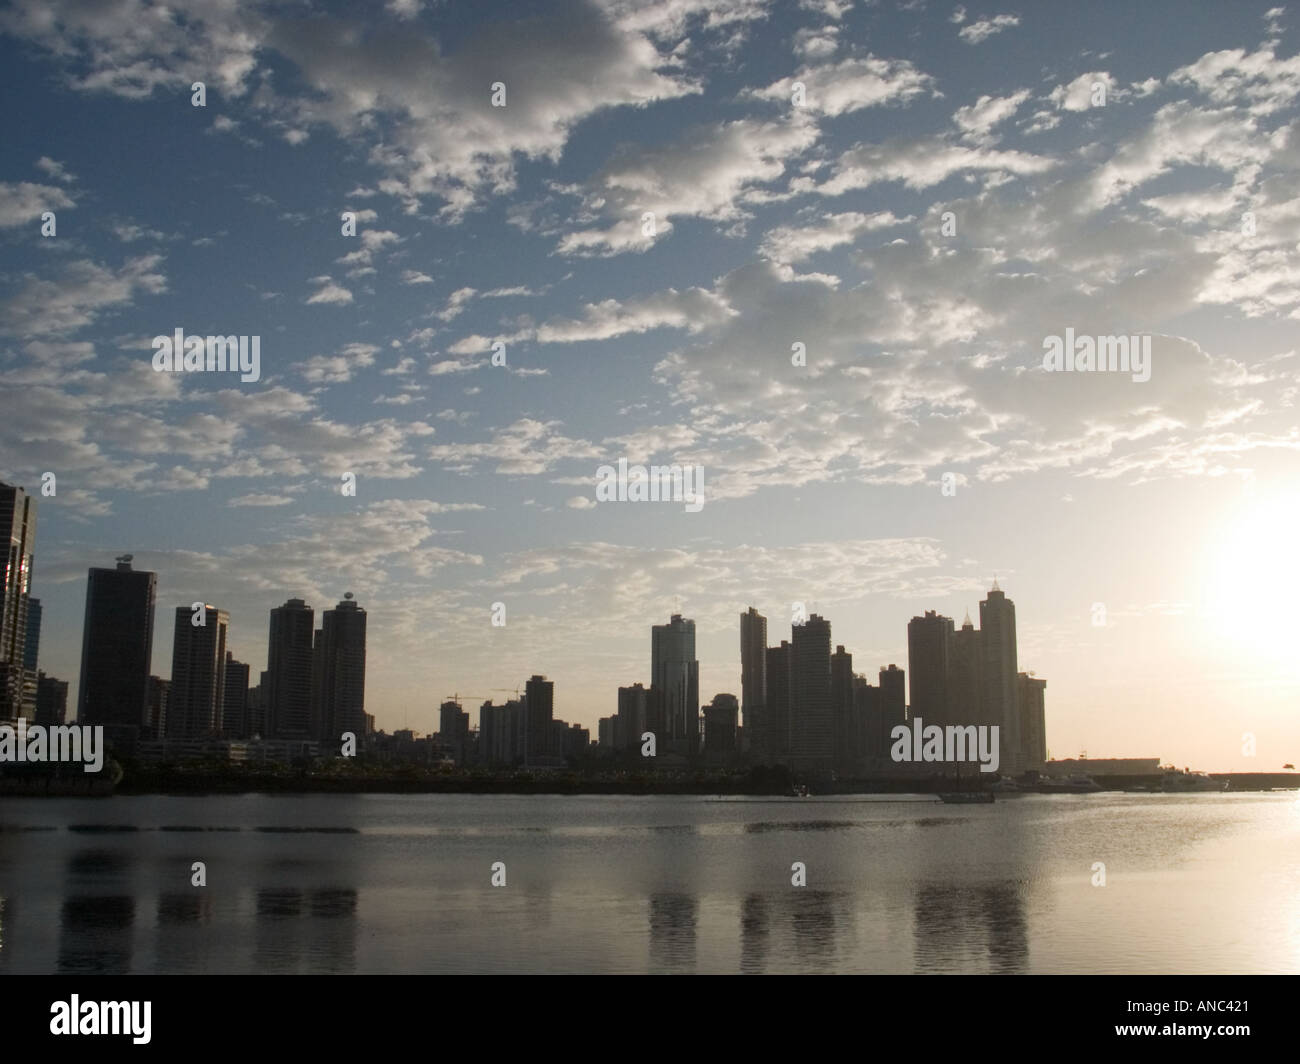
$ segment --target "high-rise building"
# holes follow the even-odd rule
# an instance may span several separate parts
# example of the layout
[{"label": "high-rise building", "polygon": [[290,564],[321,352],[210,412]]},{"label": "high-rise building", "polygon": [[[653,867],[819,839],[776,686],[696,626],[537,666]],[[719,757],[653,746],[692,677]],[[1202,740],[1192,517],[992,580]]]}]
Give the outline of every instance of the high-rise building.
[{"label": "high-rise building", "polygon": [[1045,692],[1046,680],[1024,673],[1018,673],[1018,706],[1020,718],[1020,730],[1021,752],[1020,767],[1022,771],[1044,771],[1047,759],[1045,728]]},{"label": "high-rise building", "polygon": [[166,721],[170,687],[170,681],[151,675],[148,679],[148,688],[145,721],[141,732],[156,741],[166,738]]},{"label": "high-rise building", "polygon": [[735,695],[727,693],[718,693],[704,709],[704,745],[706,754],[715,759],[722,759],[736,752],[739,703]]},{"label": "high-rise building", "polygon": [[327,746],[340,743],[342,734],[349,732],[359,738],[365,736],[365,715],[364,711],[367,613],[353,599],[349,591],[334,609],[323,611],[319,645],[320,663],[318,674],[319,707],[316,714],[320,724],[319,740]]},{"label": "high-rise building", "polygon": [[832,723],[832,750],[836,765],[846,771],[851,768],[854,758],[853,752],[854,700],[854,675],[852,669],[852,655],[847,652],[843,645],[838,645],[830,660]]},{"label": "high-rise building", "polygon": [[576,723],[569,725],[565,733],[562,750],[562,754],[565,758],[580,757],[586,754],[590,747],[590,734],[589,729],[585,728]]},{"label": "high-rise building", "polygon": [[35,723],[47,727],[62,725],[66,723],[68,682],[47,676],[43,671],[37,673],[37,687]]},{"label": "high-rise building", "polygon": [[675,613],[667,625],[652,625],[651,687],[659,696],[665,734],[657,739],[673,752],[691,755],[698,751],[699,722],[699,664],[695,654],[695,623]]},{"label": "high-rise building", "polygon": [[28,598],[27,626],[24,659],[24,667],[34,673],[38,668],[40,639],[43,611],[41,600],[37,598]]},{"label": "high-rise building", "polygon": [[880,709],[878,688],[869,684],[865,676],[861,674],[854,674],[852,684],[852,714],[849,738],[850,744],[848,759],[850,771],[861,771],[867,759],[879,756],[876,750],[876,736]]},{"label": "high-rise building", "polygon": [[996,722],[984,720],[984,706],[981,632],[973,626],[968,612],[960,629],[955,632],[953,648],[952,665],[949,675],[949,687],[950,723],[962,726],[991,724]]},{"label": "high-rise building", "polygon": [[833,747],[833,711],[831,695],[831,627],[829,621],[814,613],[803,624],[792,627],[792,674],[790,708],[791,766],[806,771],[827,771],[832,767]]},{"label": "high-rise building", "polygon": [[42,616],[41,600],[37,598],[28,598],[27,627],[23,662],[24,672],[23,702],[24,714],[29,720],[35,717],[38,686],[38,674],[39,650]]},{"label": "high-rise building", "polygon": [[523,736],[525,764],[536,764],[560,752],[551,750],[554,701],[554,683],[541,675],[533,675],[526,683],[524,700],[526,720]]},{"label": "high-rise building", "polygon": [[522,748],[522,741],[519,736],[523,726],[524,713],[522,701],[512,700],[503,705],[494,705],[490,702],[484,702],[480,708],[479,727],[479,756],[486,764],[511,765],[515,763]]},{"label": "high-rise building", "polygon": [[742,674],[741,679],[741,722],[742,732],[745,737],[744,746],[748,749],[754,748],[756,727],[766,700],[767,676],[766,671],[767,619],[752,606],[740,616],[740,633]]},{"label": "high-rise building", "polygon": [[788,764],[791,750],[791,716],[793,663],[791,643],[783,640],[778,647],[768,647],[766,654],[767,699],[762,711],[761,734],[763,738],[761,757],[765,762],[777,764]]},{"label": "high-rise building", "polygon": [[268,738],[314,740],[317,736],[313,726],[313,701],[312,697],[314,610],[301,599],[294,598],[270,611],[267,679],[263,686]]},{"label": "high-rise building", "polygon": [[34,716],[34,707],[24,708],[26,680],[25,661],[36,522],[36,502],[20,487],[0,483],[0,541],[5,547],[4,569],[0,573],[0,720]]},{"label": "high-rise building", "polygon": [[253,733],[249,717],[250,666],[233,658],[233,653],[227,649],[225,671],[223,713],[223,733],[227,738],[240,739],[250,739]]},{"label": "high-rise building", "polygon": [[451,757],[457,764],[463,764],[467,760],[469,740],[469,714],[463,710],[458,702],[449,700],[442,703],[439,708],[439,738],[444,754]]},{"label": "high-rise building", "polygon": [[985,723],[999,725],[1000,773],[1013,776],[1021,771],[1018,698],[1016,624],[1014,603],[999,589],[996,580],[986,598],[979,603],[982,680]]},{"label": "high-rise building", "polygon": [[78,724],[120,729],[138,729],[146,724],[156,591],[156,573],[131,569],[132,555],[119,556],[115,569],[90,568],[88,576],[77,710]]},{"label": "high-rise building", "polygon": [[905,671],[891,663],[887,668],[882,667],[879,672],[879,688],[878,701],[879,709],[877,716],[879,731],[876,739],[880,757],[888,759],[892,747],[891,732],[896,726],[906,724],[909,719],[905,699]]},{"label": "high-rise building", "polygon": [[618,707],[616,719],[616,746],[620,749],[640,748],[641,737],[647,730],[648,691],[642,684],[637,683],[629,687],[618,687]]},{"label": "high-rise building", "polygon": [[955,645],[954,621],[933,611],[926,611],[923,617],[913,617],[908,626],[908,671],[910,679],[910,714],[912,718],[920,717],[924,723],[942,726],[950,722],[950,703],[949,684]]},{"label": "high-rise building", "polygon": [[224,694],[228,613],[206,603],[200,610],[183,605],[176,608],[171,680],[167,716],[167,737],[172,738],[202,738],[221,735],[223,728]]}]

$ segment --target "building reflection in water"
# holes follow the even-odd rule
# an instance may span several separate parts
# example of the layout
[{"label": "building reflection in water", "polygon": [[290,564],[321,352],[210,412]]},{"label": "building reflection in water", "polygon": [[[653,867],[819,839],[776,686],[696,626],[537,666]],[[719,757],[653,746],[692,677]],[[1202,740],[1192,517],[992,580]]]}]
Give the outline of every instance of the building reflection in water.
[{"label": "building reflection in water", "polygon": [[289,887],[262,888],[256,892],[256,941],[254,962],[257,970],[278,973],[304,972],[338,974],[352,972],[355,967],[357,890],[350,888],[326,888],[307,891]]},{"label": "building reflection in water", "polygon": [[690,894],[661,892],[649,895],[650,969],[652,973],[675,972],[691,972],[695,971],[697,924],[699,903],[697,898]]},{"label": "building reflection in water", "polygon": [[157,905],[156,970],[162,973],[210,972],[209,957],[220,955],[220,944],[212,941],[209,929],[213,922],[214,905],[208,888],[192,888],[187,891],[160,894]]},{"label": "building reflection in water", "polygon": [[740,969],[743,974],[762,974],[766,969],[770,929],[766,901],[762,895],[750,894],[743,899],[741,911],[741,952]]},{"label": "building reflection in water", "polygon": [[788,914],[793,936],[794,958],[806,969],[831,971],[834,952],[836,925],[834,906],[837,896],[836,892],[795,888],[783,897],[783,908]]},{"label": "building reflection in water", "polygon": [[90,893],[89,889],[109,887],[127,888],[126,873],[131,863],[125,854],[109,850],[83,849],[73,853],[68,861],[64,898],[60,916],[60,933],[57,969],[58,973],[99,974],[126,974],[131,971],[135,910],[135,897],[125,893]]},{"label": "building reflection in water", "polygon": [[1028,930],[1024,912],[1023,883],[1008,880],[990,883],[961,885],[925,884],[917,891],[915,899],[915,967],[917,972],[982,973],[1014,974],[1025,972],[1028,960]]}]

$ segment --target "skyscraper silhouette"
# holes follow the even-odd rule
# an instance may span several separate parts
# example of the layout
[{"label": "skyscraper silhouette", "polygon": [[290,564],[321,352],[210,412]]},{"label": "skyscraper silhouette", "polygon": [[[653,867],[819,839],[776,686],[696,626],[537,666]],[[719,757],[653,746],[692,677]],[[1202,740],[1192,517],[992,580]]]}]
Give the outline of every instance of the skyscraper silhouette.
[{"label": "skyscraper silhouette", "polygon": [[698,751],[699,723],[699,664],[695,654],[695,623],[675,613],[667,625],[652,626],[651,686],[657,697],[656,713],[662,715],[668,748],[672,752],[691,755]]},{"label": "skyscraper silhouette", "polygon": [[955,633],[953,655],[949,678],[950,723],[962,726],[988,724],[984,717],[983,668],[981,633],[976,629],[967,613],[960,629]]},{"label": "skyscraper silhouette", "polygon": [[252,723],[249,717],[249,690],[250,666],[235,659],[231,651],[226,650],[222,722],[222,733],[229,738],[249,738],[252,734]]},{"label": "skyscraper silhouette", "polygon": [[338,744],[344,732],[350,732],[359,739],[365,735],[366,613],[353,599],[350,592],[332,609],[323,612],[318,651],[320,655],[318,688],[319,706],[316,712],[320,729],[318,739],[325,744]]},{"label": "skyscraper silhouette", "polygon": [[131,569],[132,555],[119,556],[115,569],[90,568],[88,576],[77,711],[78,723],[136,730],[146,723],[156,594],[156,573]]},{"label": "skyscraper silhouette", "polygon": [[831,693],[831,629],[829,621],[814,613],[801,625],[792,627],[792,675],[790,707],[791,767],[799,770],[821,772],[829,770],[832,764],[833,719]]},{"label": "skyscraper silhouette", "polygon": [[1016,628],[1014,603],[1005,596],[994,579],[993,587],[979,604],[985,723],[999,725],[1000,764],[999,772],[1012,776],[1020,771],[1020,752],[1018,697]]},{"label": "skyscraper silhouette", "polygon": [[312,693],[314,610],[301,599],[288,599],[283,606],[271,609],[268,648],[268,683],[265,692],[268,734],[275,739],[314,740]]},{"label": "skyscraper silhouette", "polygon": [[883,758],[889,757],[892,743],[890,735],[893,728],[907,722],[908,718],[905,700],[905,671],[891,663],[887,668],[882,667],[879,672],[879,678],[877,748]]},{"label": "skyscraper silhouette", "polygon": [[753,606],[740,616],[740,636],[742,673],[741,682],[741,724],[744,748],[755,748],[758,719],[766,702],[767,677],[766,673],[767,621]]},{"label": "skyscraper silhouette", "polygon": [[30,592],[36,527],[36,502],[22,488],[0,483],[0,541],[5,548],[4,567],[0,574],[0,720],[34,716],[34,708],[29,707],[24,713],[25,664]]},{"label": "skyscraper silhouette", "polygon": [[1020,769],[1025,770],[1042,771],[1046,762],[1045,718],[1045,694],[1046,680],[1023,673],[1017,676],[1021,753]]},{"label": "skyscraper silhouette", "polygon": [[[204,605],[199,612],[183,605],[176,608],[171,680],[166,721],[168,738],[198,738],[221,735],[223,727],[225,684],[226,649],[228,633],[228,613],[211,605]],[[203,624],[194,624],[195,618],[201,619]]]},{"label": "skyscraper silhouette", "polygon": [[910,688],[910,717],[921,717],[925,724],[945,725],[950,722],[951,710],[950,682],[955,646],[953,621],[932,611],[926,611],[923,617],[913,617],[908,625],[908,668]]},{"label": "skyscraper silhouette", "polygon": [[793,665],[791,643],[783,640],[778,647],[768,647],[766,655],[767,701],[762,713],[762,733],[765,745],[762,754],[767,761],[779,764],[788,764],[791,751],[791,712]]}]

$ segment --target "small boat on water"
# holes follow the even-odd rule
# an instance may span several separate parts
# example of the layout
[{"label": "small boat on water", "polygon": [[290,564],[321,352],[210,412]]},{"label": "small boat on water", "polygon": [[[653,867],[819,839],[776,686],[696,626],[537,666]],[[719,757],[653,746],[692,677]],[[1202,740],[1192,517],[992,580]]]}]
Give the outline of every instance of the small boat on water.
[{"label": "small boat on water", "polygon": [[939,799],[946,804],[987,804],[995,802],[995,795],[990,791],[969,791],[967,792],[939,792]]}]

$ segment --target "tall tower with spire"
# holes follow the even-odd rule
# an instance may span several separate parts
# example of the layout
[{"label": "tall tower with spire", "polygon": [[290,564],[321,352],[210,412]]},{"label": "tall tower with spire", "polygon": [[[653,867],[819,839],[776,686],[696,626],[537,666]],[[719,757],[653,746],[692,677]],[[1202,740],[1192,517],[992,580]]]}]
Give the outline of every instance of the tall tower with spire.
[{"label": "tall tower with spire", "polygon": [[981,685],[983,694],[982,723],[999,725],[1000,772],[1009,775],[1021,772],[1020,716],[1018,708],[1017,651],[1015,612],[1014,603],[1000,590],[995,577],[992,589],[979,605]]},{"label": "tall tower with spire", "polygon": [[974,627],[967,609],[961,628],[955,632],[949,682],[950,724],[963,726],[985,724],[983,712],[983,677],[981,632]]}]

